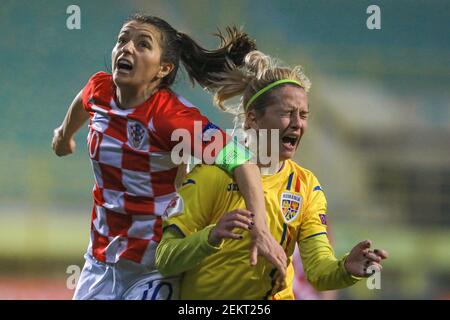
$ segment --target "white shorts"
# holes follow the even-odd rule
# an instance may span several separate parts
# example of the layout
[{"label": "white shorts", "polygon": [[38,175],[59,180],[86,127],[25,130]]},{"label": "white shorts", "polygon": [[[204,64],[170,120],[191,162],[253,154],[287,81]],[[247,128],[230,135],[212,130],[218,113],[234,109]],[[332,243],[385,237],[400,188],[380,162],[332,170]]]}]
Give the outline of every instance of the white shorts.
[{"label": "white shorts", "polygon": [[128,260],[121,260],[114,264],[104,263],[96,259],[88,253],[85,256],[86,261],[77,284],[73,298],[75,300],[175,300],[179,299],[179,293],[180,279],[178,276],[172,277],[164,277],[156,270],[152,270],[144,266]]}]

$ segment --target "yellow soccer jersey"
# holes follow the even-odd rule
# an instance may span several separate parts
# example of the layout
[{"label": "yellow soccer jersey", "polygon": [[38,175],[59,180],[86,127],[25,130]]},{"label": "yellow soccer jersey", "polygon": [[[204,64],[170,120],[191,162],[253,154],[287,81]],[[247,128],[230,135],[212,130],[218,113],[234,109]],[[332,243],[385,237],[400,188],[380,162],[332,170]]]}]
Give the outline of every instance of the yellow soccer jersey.
[{"label": "yellow soccer jersey", "polygon": [[[184,273],[181,289],[181,299],[293,299],[292,287],[293,271],[291,259],[289,259],[287,282],[289,287],[273,296],[273,280],[275,268],[260,256],[255,267],[250,266],[250,256],[249,251],[251,240],[248,231],[239,230],[245,237],[241,240],[225,240],[218,251],[208,256],[198,265]],[[288,160],[277,174],[270,176],[262,176],[267,214],[267,223],[272,234],[285,250],[288,257],[292,256],[296,242],[307,238],[326,233],[326,199],[318,181],[311,172]],[[199,165],[186,178],[182,186],[178,191],[179,197],[173,201],[166,212],[164,227],[175,225],[186,236],[193,234],[217,222],[223,214],[238,208],[245,208],[244,200],[238,190],[237,184],[226,173],[214,166]]]}]

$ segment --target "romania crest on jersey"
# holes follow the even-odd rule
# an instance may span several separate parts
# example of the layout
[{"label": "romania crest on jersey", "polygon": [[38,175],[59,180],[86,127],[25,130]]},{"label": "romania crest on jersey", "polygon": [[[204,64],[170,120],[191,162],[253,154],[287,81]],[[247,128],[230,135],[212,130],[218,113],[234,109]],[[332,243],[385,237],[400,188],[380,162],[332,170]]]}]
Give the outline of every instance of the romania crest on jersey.
[{"label": "romania crest on jersey", "polygon": [[302,197],[298,195],[291,193],[287,192],[283,192],[281,198],[281,210],[283,214],[284,219],[286,223],[289,223],[295,220],[299,215],[301,209],[302,201]]}]

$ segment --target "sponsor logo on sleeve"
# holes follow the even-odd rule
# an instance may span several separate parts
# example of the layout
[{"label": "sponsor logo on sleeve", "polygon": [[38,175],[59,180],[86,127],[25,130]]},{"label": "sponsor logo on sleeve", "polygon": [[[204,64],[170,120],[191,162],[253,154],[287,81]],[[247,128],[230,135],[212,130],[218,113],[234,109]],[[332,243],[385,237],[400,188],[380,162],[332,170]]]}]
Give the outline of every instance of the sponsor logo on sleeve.
[{"label": "sponsor logo on sleeve", "polygon": [[191,179],[189,179],[185,180],[182,184],[182,186],[184,186],[190,184],[196,184],[195,180]]},{"label": "sponsor logo on sleeve", "polygon": [[327,218],[326,214],[319,214],[320,219],[322,224],[325,225],[327,225]]}]

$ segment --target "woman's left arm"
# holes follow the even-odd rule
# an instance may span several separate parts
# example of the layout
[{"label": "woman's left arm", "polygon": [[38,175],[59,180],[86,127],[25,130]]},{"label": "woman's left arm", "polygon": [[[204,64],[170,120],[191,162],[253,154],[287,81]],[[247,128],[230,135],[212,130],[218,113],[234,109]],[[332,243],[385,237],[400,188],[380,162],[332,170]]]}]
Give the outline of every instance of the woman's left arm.
[{"label": "woman's left arm", "polygon": [[388,257],[388,253],[384,250],[378,250],[370,251],[371,241],[367,240],[358,243],[351,251],[339,260],[335,256],[332,248],[329,242],[327,235],[321,234],[316,236],[299,241],[299,250],[301,255],[304,268],[308,281],[319,291],[339,289],[353,285],[364,277],[368,277],[372,274],[369,268],[371,266],[379,271],[382,269],[380,262]]},{"label": "woman's left arm", "polygon": [[266,220],[266,213],[264,193],[259,168],[253,164],[245,163],[234,169],[234,178],[245,201],[247,209],[254,214],[255,227],[252,231],[251,265],[256,265],[258,255],[263,256],[278,269],[280,280],[284,280],[286,274],[287,260],[286,254],[280,244],[272,236],[268,228]]},{"label": "woman's left arm", "polygon": [[301,257],[305,273],[308,280],[314,288],[320,291],[339,289],[353,285],[361,279],[356,277],[355,277],[348,273],[344,266],[347,255],[345,255],[342,259],[338,260],[335,256],[326,234],[320,234],[313,237],[307,238],[298,242]]}]

